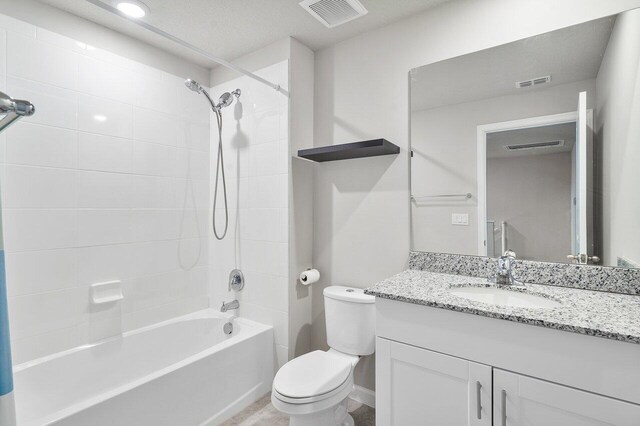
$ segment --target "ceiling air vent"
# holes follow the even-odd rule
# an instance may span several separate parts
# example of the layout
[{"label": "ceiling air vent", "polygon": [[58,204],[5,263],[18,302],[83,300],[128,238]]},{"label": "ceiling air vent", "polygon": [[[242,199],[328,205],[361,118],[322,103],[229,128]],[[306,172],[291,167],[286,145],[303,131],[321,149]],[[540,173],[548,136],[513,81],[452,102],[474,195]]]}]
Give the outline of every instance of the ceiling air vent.
[{"label": "ceiling air vent", "polygon": [[537,142],[531,143],[519,144],[505,145],[504,148],[511,151],[520,150],[526,150],[546,148],[555,147],[559,147],[564,146],[565,142],[564,140],[555,140],[553,141]]},{"label": "ceiling air vent", "polygon": [[551,81],[551,76],[549,75],[532,79],[528,80],[519,81],[515,83],[517,89],[518,88],[525,88],[547,83]]},{"label": "ceiling air vent", "polygon": [[369,13],[358,0],[305,0],[299,3],[299,4],[324,25],[329,28],[333,28]]}]

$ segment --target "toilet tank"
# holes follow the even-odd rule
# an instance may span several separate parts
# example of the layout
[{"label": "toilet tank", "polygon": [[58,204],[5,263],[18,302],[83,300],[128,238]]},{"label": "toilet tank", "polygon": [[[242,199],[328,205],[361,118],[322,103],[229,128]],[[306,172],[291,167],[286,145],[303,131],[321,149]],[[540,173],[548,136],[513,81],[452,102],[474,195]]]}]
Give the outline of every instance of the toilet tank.
[{"label": "toilet tank", "polygon": [[371,355],[375,349],[375,296],[365,295],[362,289],[339,286],[331,286],[324,289],[325,316],[327,333],[327,342],[330,347],[341,352],[353,355]]}]

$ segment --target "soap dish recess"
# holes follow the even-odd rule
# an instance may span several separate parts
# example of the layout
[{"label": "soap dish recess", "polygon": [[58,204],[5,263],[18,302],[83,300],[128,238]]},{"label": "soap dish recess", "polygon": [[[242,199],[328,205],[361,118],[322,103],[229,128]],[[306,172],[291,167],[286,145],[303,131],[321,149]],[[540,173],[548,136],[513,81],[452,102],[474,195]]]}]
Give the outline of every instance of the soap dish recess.
[{"label": "soap dish recess", "polygon": [[91,284],[91,302],[96,305],[114,302],[121,300],[124,298],[121,281],[117,280],[113,281]]}]

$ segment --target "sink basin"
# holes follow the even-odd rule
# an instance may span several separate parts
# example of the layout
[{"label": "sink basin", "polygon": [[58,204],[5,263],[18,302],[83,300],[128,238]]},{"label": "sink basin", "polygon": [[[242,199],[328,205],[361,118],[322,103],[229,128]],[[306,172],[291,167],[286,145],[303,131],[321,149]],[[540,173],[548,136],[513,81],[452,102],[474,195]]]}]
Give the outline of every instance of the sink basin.
[{"label": "sink basin", "polygon": [[508,290],[495,287],[473,287],[455,287],[448,289],[449,293],[455,296],[468,299],[477,302],[502,306],[526,308],[555,308],[561,306],[561,303],[552,299],[524,292]]}]

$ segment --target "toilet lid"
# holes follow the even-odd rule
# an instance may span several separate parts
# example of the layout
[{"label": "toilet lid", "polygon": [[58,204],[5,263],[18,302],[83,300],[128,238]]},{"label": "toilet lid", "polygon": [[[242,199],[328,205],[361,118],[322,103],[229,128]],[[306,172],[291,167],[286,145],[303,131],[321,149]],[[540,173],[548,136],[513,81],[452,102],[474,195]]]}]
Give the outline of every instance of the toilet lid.
[{"label": "toilet lid", "polygon": [[348,378],[351,372],[352,364],[349,360],[321,351],[314,351],[293,359],[284,365],[277,373],[274,379],[274,388],[279,394],[292,398],[307,398],[324,394],[332,391],[344,383]]}]

